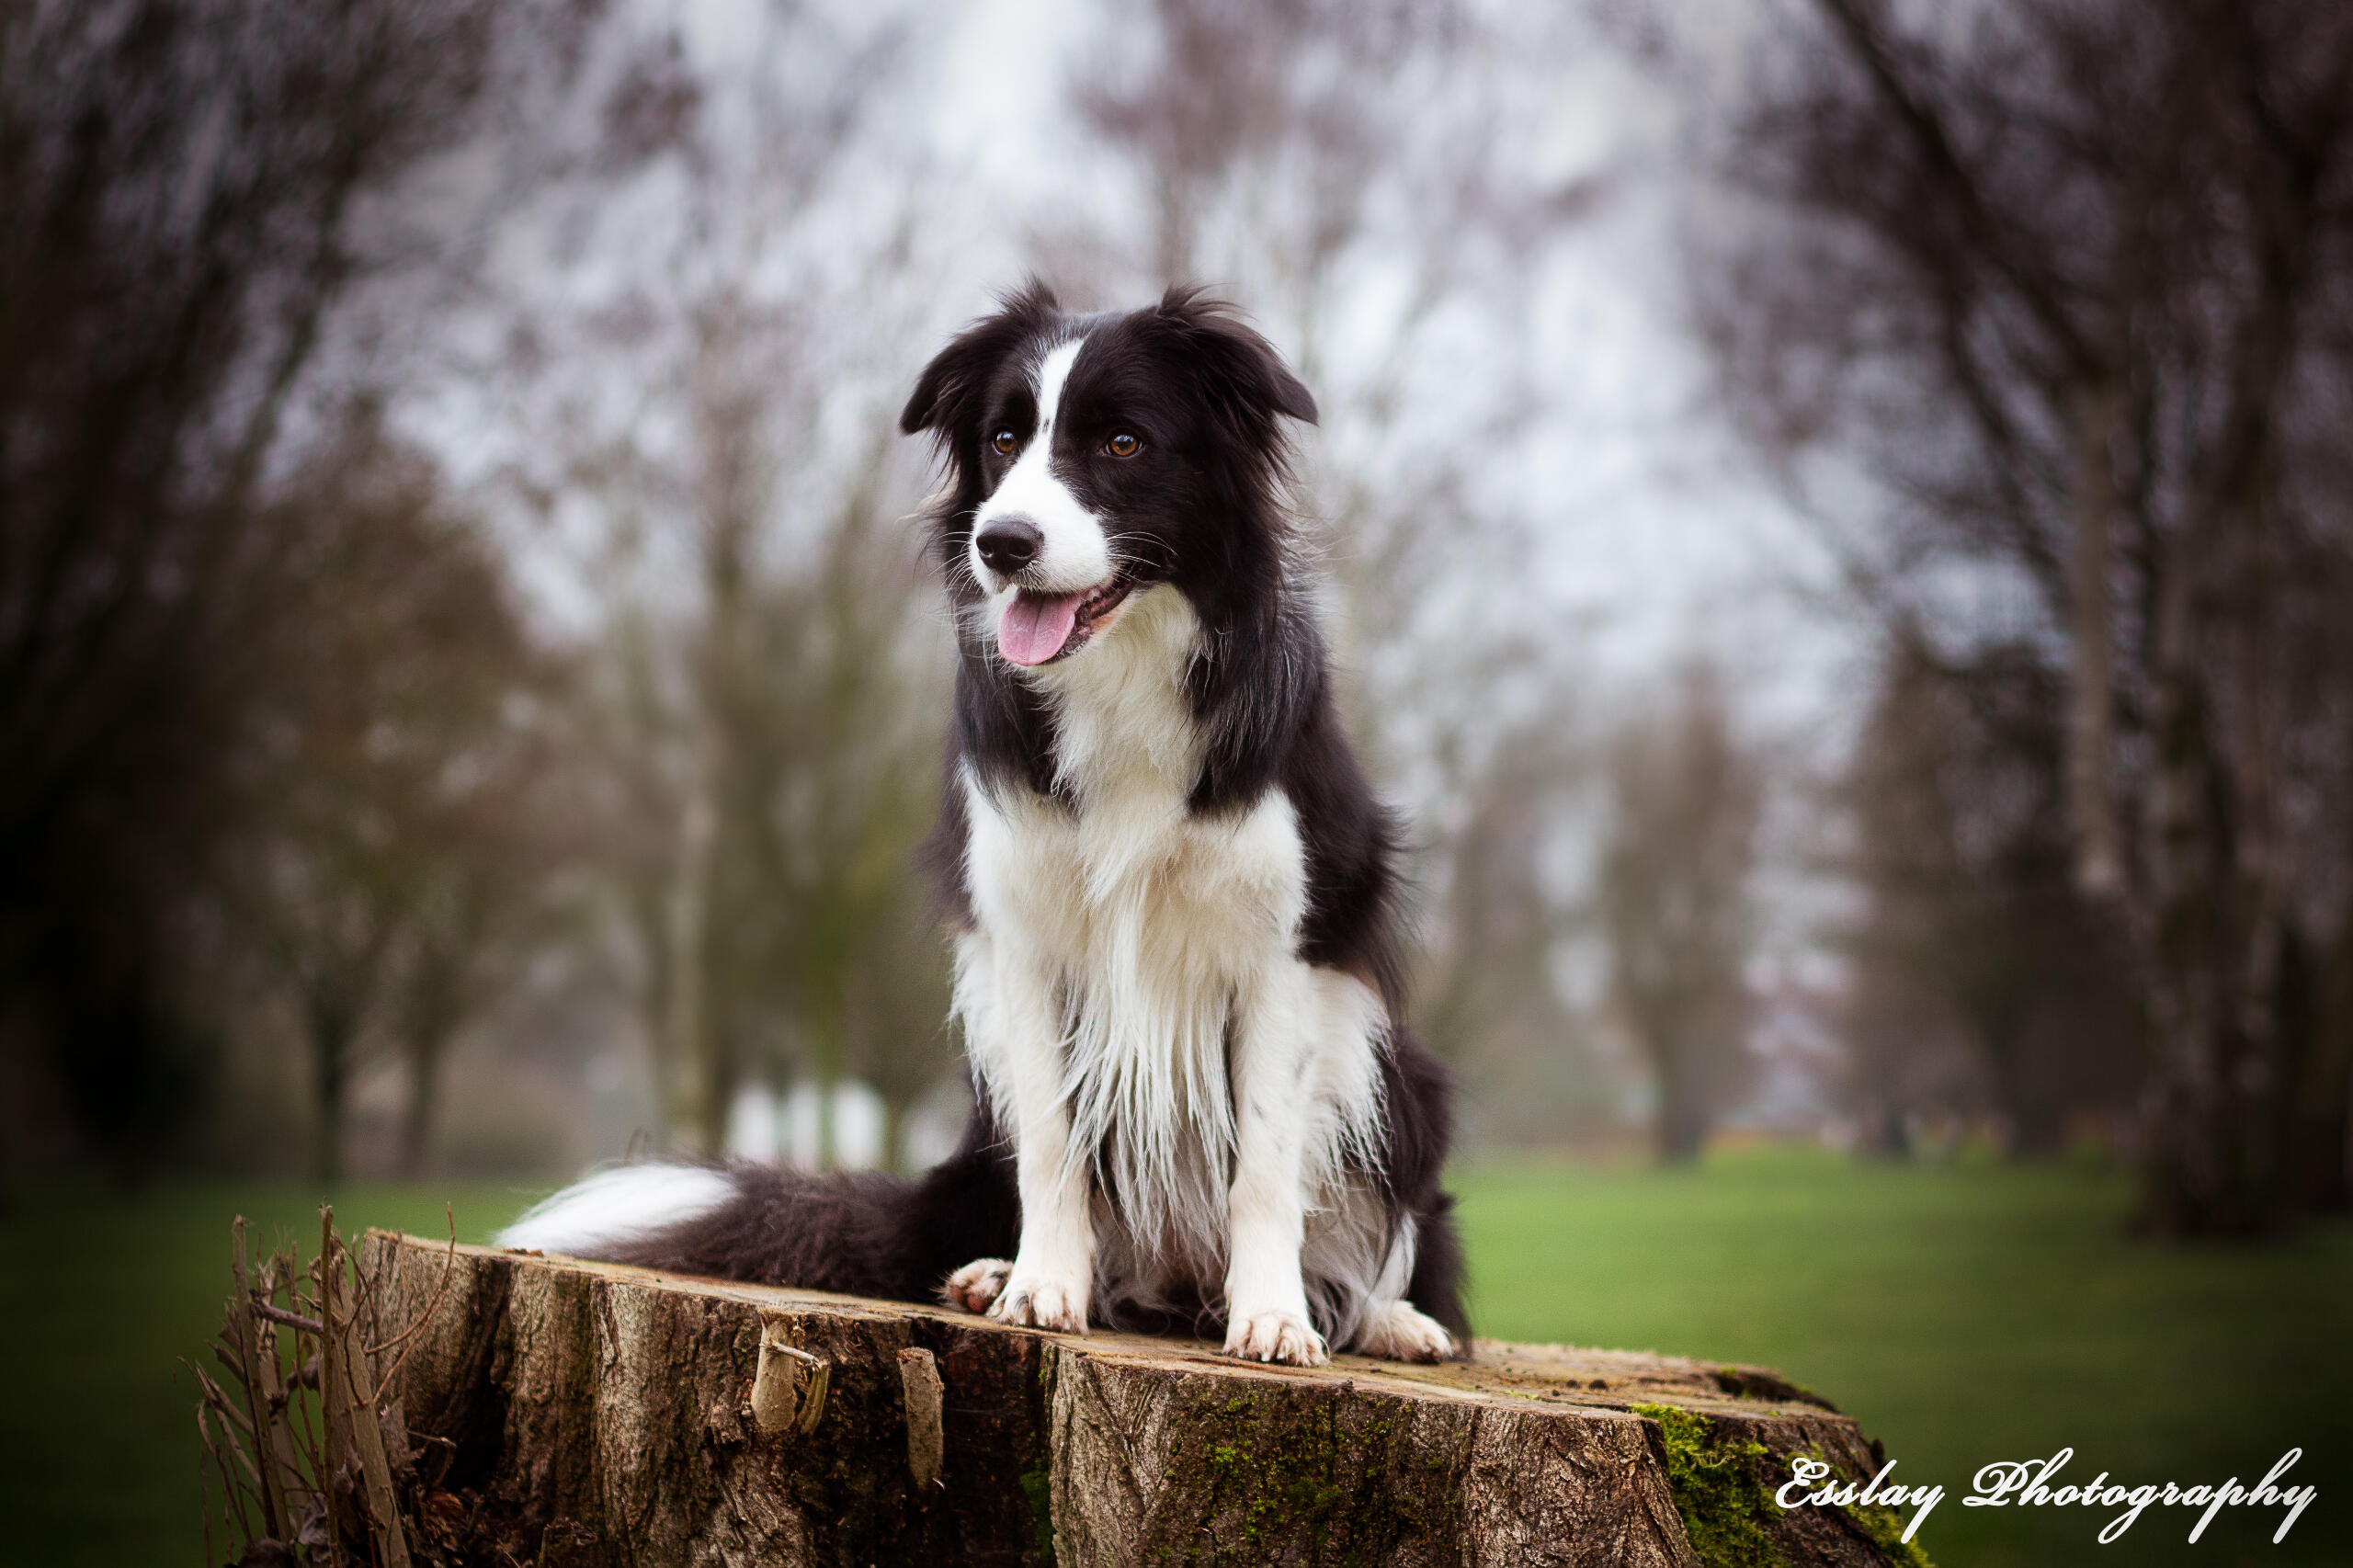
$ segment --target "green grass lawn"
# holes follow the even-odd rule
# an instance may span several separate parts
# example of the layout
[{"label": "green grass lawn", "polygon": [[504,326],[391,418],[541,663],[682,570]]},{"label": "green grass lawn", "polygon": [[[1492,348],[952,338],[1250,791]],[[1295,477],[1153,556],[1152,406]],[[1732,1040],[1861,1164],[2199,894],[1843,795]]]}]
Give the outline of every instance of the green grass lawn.
[{"label": "green grass lawn", "polygon": [[[1500,1338],[1564,1341],[1769,1364],[1836,1401],[1900,1462],[1893,1479],[1944,1484],[1947,1494],[1920,1537],[1939,1564],[2353,1563],[2353,1227],[2333,1224],[2274,1248],[2159,1246],[2126,1236],[2131,1188],[2123,1175],[2068,1168],[1861,1166],[1810,1152],[1779,1151],[1725,1156],[1692,1173],[1545,1165],[1482,1167],[1459,1174],[1479,1330]],[[2270,1544],[2281,1513],[2226,1508],[2194,1548],[2185,1540],[2199,1510],[2151,1507],[2116,1545],[2095,1542],[2113,1510],[1961,1506],[1972,1477],[1987,1462],[2046,1458],[2070,1446],[2077,1455],[2053,1484],[2086,1483],[2104,1469],[2120,1483],[2255,1482],[2291,1446],[2305,1449],[2290,1478],[2320,1489],[2283,1546]]]},{"label": "green grass lawn", "polygon": [[[1939,1564],[2353,1562],[2353,1228],[2335,1225],[2271,1249],[2159,1247],[2125,1238],[2129,1185],[2117,1175],[2052,1168],[1859,1166],[1804,1153],[1728,1155],[1694,1173],[1549,1164],[1485,1165],[1459,1174],[1481,1332],[1772,1364],[1836,1400],[1900,1460],[1896,1479],[1942,1482],[1949,1493],[1923,1536]],[[199,1562],[192,1388],[176,1358],[196,1354],[216,1323],[226,1287],[227,1220],[236,1211],[314,1243],[316,1194],[300,1185],[188,1182],[126,1197],[89,1187],[22,1188],[1,1215],[0,1335],[11,1349],[0,1425],[0,1562],[195,1565]],[[2277,1515],[2226,1510],[2197,1548],[2185,1545],[2188,1512],[2152,1508],[2117,1546],[2094,1544],[2105,1510],[1963,1509],[1970,1477],[1987,1461],[2046,1456],[2065,1445],[2079,1454],[2062,1481],[2107,1469],[2116,1481],[2252,1482],[2289,1446],[2307,1450],[2293,1477],[2321,1490],[2284,1548],[2268,1543]],[[482,1240],[536,1195],[516,1187],[354,1187],[335,1195],[339,1221],[439,1233],[444,1199],[454,1201],[461,1239]]]},{"label": "green grass lawn", "polygon": [[[301,1184],[206,1181],[157,1185],[133,1196],[92,1187],[21,1188],[0,1214],[0,1337],[9,1347],[0,1416],[0,1562],[122,1568],[197,1568],[202,1563],[193,1381],[178,1359],[198,1358],[219,1325],[229,1290],[229,1220],[246,1214],[260,1251],[282,1234],[297,1238],[306,1260],[318,1251],[320,1190]],[[446,1201],[454,1210],[461,1241],[483,1241],[536,1198],[536,1191],[496,1186],[389,1187],[354,1184],[334,1193],[338,1225],[348,1233],[372,1224],[444,1235]]]}]

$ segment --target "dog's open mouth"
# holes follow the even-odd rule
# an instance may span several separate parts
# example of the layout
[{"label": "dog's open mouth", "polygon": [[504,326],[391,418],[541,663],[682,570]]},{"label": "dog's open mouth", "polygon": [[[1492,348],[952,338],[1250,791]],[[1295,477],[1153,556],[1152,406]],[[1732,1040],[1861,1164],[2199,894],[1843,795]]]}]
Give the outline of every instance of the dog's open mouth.
[{"label": "dog's open mouth", "polygon": [[1082,647],[1116,610],[1133,588],[1133,580],[1123,574],[1091,590],[1053,597],[1022,588],[1004,608],[998,629],[999,650],[1009,662],[1025,666],[1040,665],[1066,656]]}]

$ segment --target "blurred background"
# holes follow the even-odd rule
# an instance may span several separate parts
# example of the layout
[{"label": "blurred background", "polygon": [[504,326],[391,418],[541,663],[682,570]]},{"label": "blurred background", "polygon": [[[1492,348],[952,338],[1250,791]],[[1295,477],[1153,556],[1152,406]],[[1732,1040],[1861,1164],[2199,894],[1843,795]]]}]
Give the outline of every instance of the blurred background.
[{"label": "blurred background", "polygon": [[[1463,1085],[1462,1189],[1483,1330],[1772,1362],[1842,1401],[1923,1482],[2069,1446],[2122,1477],[2249,1480],[2297,1444],[2322,1497],[2280,1550],[2253,1518],[2218,1523],[2204,1557],[2323,1561],[2346,1540],[2353,1090],[2353,11],[2286,0],[2144,7],[2122,0],[990,1],[958,7],[832,0],[0,0],[0,1324],[56,1351],[22,1369],[0,1439],[11,1539],[35,1561],[180,1560],[199,1551],[181,1355],[202,1342],[229,1215],[394,1223],[478,1239],[582,1165],[643,1147],[913,1170],[943,1153],[966,1108],[918,843],[934,817],[951,643],[910,521],[928,476],[892,416],[937,345],[1030,273],[1081,308],[1132,306],[1195,279],[1245,306],[1319,397],[1301,470],[1354,727],[1414,846],[1419,1025]],[[1926,1532],[1940,1562],[2065,1562],[2097,1526],[1948,1506]],[[2153,1514],[2111,1554],[2164,1561],[2184,1533]]]}]

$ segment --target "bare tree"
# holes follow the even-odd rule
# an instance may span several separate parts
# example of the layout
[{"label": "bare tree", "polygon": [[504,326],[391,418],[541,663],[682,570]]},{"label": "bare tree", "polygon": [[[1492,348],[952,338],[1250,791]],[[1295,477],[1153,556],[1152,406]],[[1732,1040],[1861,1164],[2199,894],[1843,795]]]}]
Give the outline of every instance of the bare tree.
[{"label": "bare tree", "polygon": [[2297,801],[2342,798],[2345,664],[2320,654],[2347,583],[2341,446],[2353,381],[2342,322],[2353,287],[2353,18],[2340,8],[2274,2],[2166,6],[2005,0],[1910,26],[1874,0],[1819,0],[1739,129],[1734,172],[1789,212],[1749,230],[1714,298],[1736,405],[1761,437],[1785,452],[1832,445],[1859,455],[1883,486],[1879,543],[1857,551],[1858,580],[1881,611],[1948,655],[1989,637],[2012,640],[2044,667],[2065,751],[2063,812],[2078,888],[2117,924],[2146,1017],[2144,1216],[2163,1233],[2258,1233],[2279,1223],[2285,1191],[2278,1135],[2281,959],[2291,927],[2330,928],[2345,917],[2342,872],[2290,852]]},{"label": "bare tree", "polygon": [[1611,822],[1605,839],[1597,892],[1597,922],[1609,949],[1611,1002],[1652,1062],[1656,1095],[1658,1151],[1663,1160],[1684,1163],[1699,1156],[1715,1117],[1727,1107],[1744,1074],[1747,992],[1745,971],[1755,936],[1751,889],[1762,790],[1759,765],[1733,732],[1719,676],[1705,665],[1692,665],[1679,676],[1672,702],[1654,715],[1629,720],[1613,737],[1608,762]]},{"label": "bare tree", "polygon": [[1596,768],[1582,750],[1582,721],[1556,708],[1489,736],[1441,734],[1441,747],[1473,743],[1495,746],[1496,753],[1467,762],[1441,754],[1436,767],[1457,790],[1441,798],[1425,860],[1438,871],[1427,894],[1434,905],[1416,974],[1421,1026],[1480,1092],[1464,1109],[1469,1131],[1506,1142],[1558,1142],[1570,1120],[1606,1113],[1581,1045],[1589,1030],[1561,979],[1570,946],[1588,935],[1590,893],[1568,851],[1590,824]]},{"label": "bare tree", "polygon": [[1994,1110],[2006,1126],[2011,1151],[2031,1154],[2056,1151],[2071,1112],[2123,1110],[2132,1088],[2136,1020],[2113,935],[2072,888],[2059,710],[2051,671],[2030,649],[1999,643],[1979,650],[1966,670],[1948,669],[1916,645],[1890,651],[1844,790],[1856,831],[1849,869],[1865,898],[1844,943],[1854,969],[1858,1105],[1871,1146],[1899,1153],[1909,1114]]},{"label": "bare tree", "polygon": [[[630,40],[597,145],[551,207],[551,227],[600,234],[597,266],[576,294],[543,288],[513,302],[507,341],[528,344],[517,392],[536,413],[509,476],[541,512],[595,518],[588,577],[610,640],[591,653],[612,795],[626,801],[607,860],[642,960],[640,998],[671,1137],[715,1152],[739,1085],[799,1072],[827,1091],[850,1070],[872,1074],[893,1118],[946,1067],[943,961],[924,928],[914,854],[936,806],[937,728],[944,713],[945,640],[928,615],[911,529],[912,472],[871,434],[890,427],[886,402],[922,345],[892,292],[910,267],[905,213],[850,179],[904,39],[887,21],[870,27],[806,5],[759,13],[744,56],[699,65],[672,27]],[[848,253],[864,264],[853,280],[835,276]],[[828,431],[863,422],[855,439]]]},{"label": "bare tree", "polygon": [[[531,960],[561,944],[586,948],[580,872],[603,847],[587,836],[597,816],[578,788],[577,772],[585,757],[565,699],[564,670],[529,640],[502,591],[484,625],[425,654],[448,671],[442,697],[443,767],[409,802],[411,884],[383,1012],[384,1031],[407,1065],[408,1095],[397,1153],[401,1171],[414,1180],[427,1170],[440,1118],[441,1083],[451,1050],[461,1035],[517,988]],[[479,548],[479,535],[464,528],[454,543]]]},{"label": "bare tree", "polygon": [[359,217],[430,157],[470,134],[511,26],[530,29],[546,13],[460,0],[340,6],[138,0],[105,6],[9,5],[0,17],[0,927],[6,983],[38,1020],[69,1100],[93,1142],[133,1161],[192,1103],[181,920],[232,828],[235,738],[270,667],[249,655],[285,605],[275,574],[281,542],[257,507],[295,398],[339,303],[394,258],[368,241]]},{"label": "bare tree", "polygon": [[290,547],[279,565],[305,613],[277,630],[265,653],[282,672],[253,715],[244,785],[254,825],[243,835],[234,901],[243,924],[288,991],[310,1053],[317,1176],[340,1176],[345,1102],[361,1047],[391,1009],[412,1051],[415,1153],[420,1159],[441,1045],[476,1006],[507,907],[534,896],[534,877],[517,851],[534,827],[511,796],[526,787],[531,745],[516,708],[530,679],[530,657],[498,562],[479,533],[450,509],[431,461],[386,439],[374,409],[362,406],[289,483],[270,510]]}]

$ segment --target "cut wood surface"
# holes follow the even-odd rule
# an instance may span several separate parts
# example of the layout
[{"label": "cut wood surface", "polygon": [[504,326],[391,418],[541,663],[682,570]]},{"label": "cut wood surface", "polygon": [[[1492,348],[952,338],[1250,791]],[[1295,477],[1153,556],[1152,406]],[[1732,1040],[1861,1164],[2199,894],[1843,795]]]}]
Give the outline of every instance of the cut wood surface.
[{"label": "cut wood surface", "polygon": [[1009,1328],[950,1309],[698,1278],[472,1246],[375,1233],[365,1244],[380,1328],[409,1324],[448,1287],[392,1388],[412,1438],[430,1526],[463,1557],[547,1564],[1235,1563],[1696,1565],[1725,1561],[1858,1565],[1891,1562],[1889,1518],[1771,1504],[1793,1453],[1816,1453],[1856,1480],[1875,1473],[1875,1450],[1852,1420],[1768,1370],[1644,1354],[1479,1341],[1470,1362],[1419,1367],[1344,1355],[1314,1370],[1243,1364],[1199,1342],[1098,1333],[1079,1336]]}]

